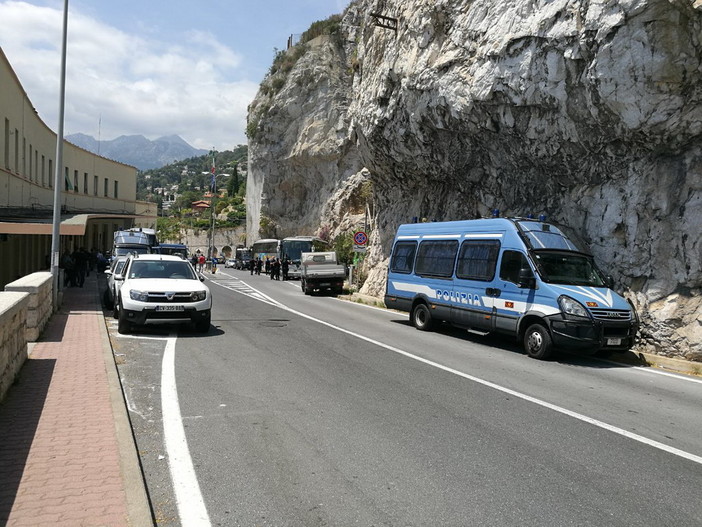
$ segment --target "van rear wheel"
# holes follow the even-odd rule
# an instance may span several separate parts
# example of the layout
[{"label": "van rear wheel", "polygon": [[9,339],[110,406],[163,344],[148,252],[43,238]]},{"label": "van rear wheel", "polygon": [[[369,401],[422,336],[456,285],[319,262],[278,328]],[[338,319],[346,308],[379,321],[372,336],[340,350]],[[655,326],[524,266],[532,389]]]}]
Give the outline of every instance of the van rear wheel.
[{"label": "van rear wheel", "polygon": [[429,309],[427,305],[423,303],[418,303],[413,309],[411,316],[411,322],[416,329],[423,331],[429,331],[434,327],[435,323],[432,317]]},{"label": "van rear wheel", "polygon": [[530,357],[543,360],[547,359],[553,354],[553,346],[551,337],[547,328],[541,324],[532,324],[527,330],[524,335],[524,347],[526,352]]}]

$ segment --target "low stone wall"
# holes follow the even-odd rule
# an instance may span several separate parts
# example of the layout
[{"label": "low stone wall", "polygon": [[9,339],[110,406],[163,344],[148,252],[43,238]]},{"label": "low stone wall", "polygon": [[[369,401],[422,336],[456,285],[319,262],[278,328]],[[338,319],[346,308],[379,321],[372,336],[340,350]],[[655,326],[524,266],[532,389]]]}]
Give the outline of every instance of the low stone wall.
[{"label": "low stone wall", "polygon": [[26,337],[29,342],[36,342],[49,319],[52,313],[52,274],[49,272],[37,272],[19,279],[5,286],[5,292],[24,292],[30,295],[26,324]]},{"label": "low stone wall", "polygon": [[30,294],[22,292],[0,292],[0,401],[2,401],[27,358],[28,352],[26,332],[27,314],[30,301]]}]

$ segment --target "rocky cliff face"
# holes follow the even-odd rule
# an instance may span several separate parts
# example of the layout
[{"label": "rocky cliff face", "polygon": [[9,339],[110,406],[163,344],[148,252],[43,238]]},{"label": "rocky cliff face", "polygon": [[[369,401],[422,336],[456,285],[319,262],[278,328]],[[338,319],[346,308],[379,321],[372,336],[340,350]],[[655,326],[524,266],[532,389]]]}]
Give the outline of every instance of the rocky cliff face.
[{"label": "rocky cliff face", "polygon": [[[370,181],[373,191],[369,206],[373,217],[366,293],[381,295],[390,245],[397,225],[416,217],[439,221],[484,216],[497,207],[504,216],[546,213],[551,219],[577,229],[592,247],[599,264],[616,278],[617,286],[635,301],[643,318],[641,350],[702,361],[702,139],[702,1],[681,0],[624,0],[608,2],[589,0],[357,0],[345,10],[341,34],[324,40],[306,52],[286,75],[278,92],[262,89],[251,107],[250,173],[248,182],[249,240],[257,239],[260,224],[284,234],[310,232],[325,224],[338,231],[359,218],[359,190]],[[369,13],[379,13],[397,20],[397,32],[377,26]]]}]

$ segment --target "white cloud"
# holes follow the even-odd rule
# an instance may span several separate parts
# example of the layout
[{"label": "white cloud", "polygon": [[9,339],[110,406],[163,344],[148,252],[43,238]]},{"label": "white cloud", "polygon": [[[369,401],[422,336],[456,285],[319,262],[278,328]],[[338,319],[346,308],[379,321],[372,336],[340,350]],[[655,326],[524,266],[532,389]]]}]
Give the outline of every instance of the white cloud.
[{"label": "white cloud", "polygon": [[[69,9],[69,30],[67,59],[65,130],[67,134],[81,132],[97,136],[99,120],[101,139],[111,139],[120,135],[141,134],[152,139],[164,135],[178,134],[195,147],[229,149],[245,141],[246,108],[258,89],[258,83],[235,78],[242,58],[211,34],[201,31],[191,31],[175,35],[176,42],[159,41],[144,35],[127,33]],[[0,19],[4,21],[0,44],[39,114],[54,131],[58,112],[59,74],[62,10],[13,1],[0,3]]]}]

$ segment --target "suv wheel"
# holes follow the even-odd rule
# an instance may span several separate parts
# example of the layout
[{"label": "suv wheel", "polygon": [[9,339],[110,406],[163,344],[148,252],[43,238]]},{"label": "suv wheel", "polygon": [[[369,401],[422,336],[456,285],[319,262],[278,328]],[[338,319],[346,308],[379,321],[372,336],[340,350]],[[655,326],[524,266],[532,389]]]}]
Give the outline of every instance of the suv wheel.
[{"label": "suv wheel", "polygon": [[211,312],[208,312],[205,318],[196,322],[195,327],[196,331],[202,333],[208,333],[211,323]]},{"label": "suv wheel", "polygon": [[120,305],[118,317],[118,332],[121,334],[125,334],[130,332],[131,326],[130,322],[127,319],[125,311],[122,307],[120,301]]}]

